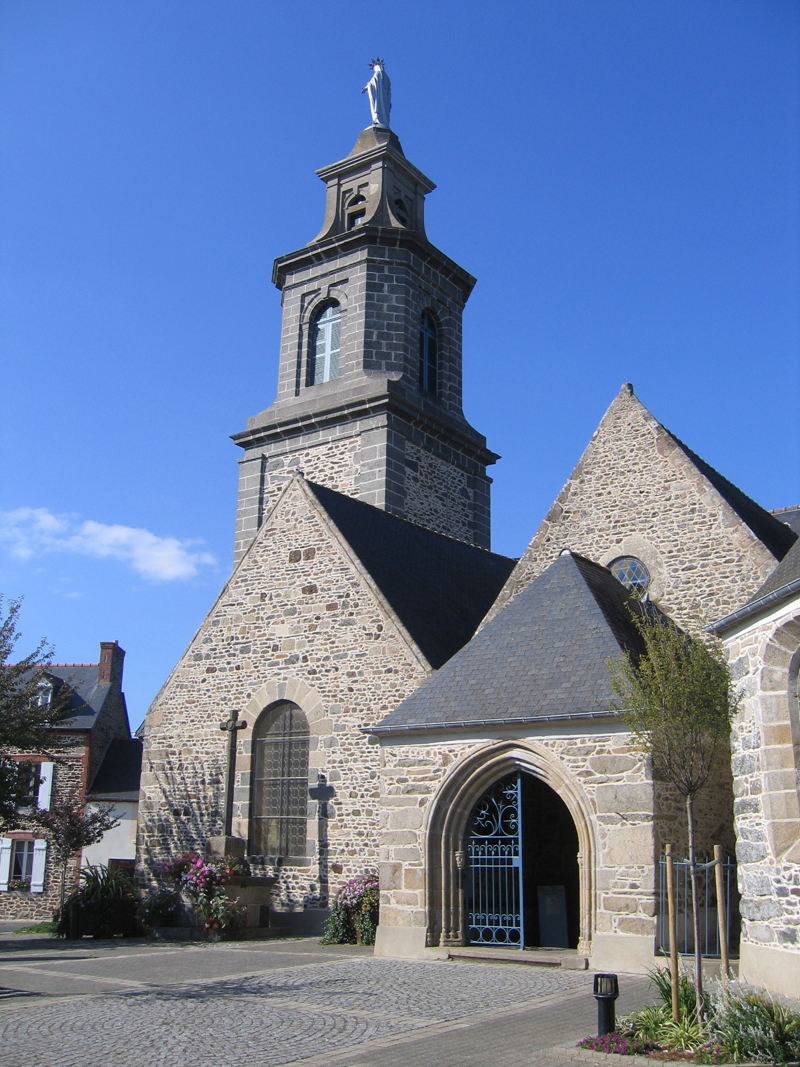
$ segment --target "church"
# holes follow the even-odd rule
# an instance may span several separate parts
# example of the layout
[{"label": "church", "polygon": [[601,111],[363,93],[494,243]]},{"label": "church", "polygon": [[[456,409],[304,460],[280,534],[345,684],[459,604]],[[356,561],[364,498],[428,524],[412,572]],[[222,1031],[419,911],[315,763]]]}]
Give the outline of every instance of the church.
[{"label": "church", "polygon": [[[446,955],[455,948],[564,946],[581,966],[626,970],[652,968],[656,951],[657,863],[667,841],[682,855],[687,849],[683,803],[653,775],[611,707],[608,660],[636,647],[637,635],[626,606],[631,590],[645,594],[686,630],[731,616],[758,595],[799,537],[788,521],[759,507],[662,426],[624,383],[520,561],[491,553],[490,468],[499,458],[462,412],[462,313],[476,280],[427,240],[424,201],[435,185],[407,160],[387,116],[375,116],[347,157],[316,172],[327,187],[323,228],[307,246],[276,259],[273,274],[283,311],[276,400],[232,438],[241,449],[233,572],[145,717],[137,863],[145,880],[169,857],[227,834],[257,873],[271,879],[270,922],[299,934],[320,932],[332,897],[344,882],[368,871],[381,872],[381,916],[375,952],[398,956]],[[726,759],[703,801],[697,825],[701,855],[717,843],[734,855],[737,769]]]}]

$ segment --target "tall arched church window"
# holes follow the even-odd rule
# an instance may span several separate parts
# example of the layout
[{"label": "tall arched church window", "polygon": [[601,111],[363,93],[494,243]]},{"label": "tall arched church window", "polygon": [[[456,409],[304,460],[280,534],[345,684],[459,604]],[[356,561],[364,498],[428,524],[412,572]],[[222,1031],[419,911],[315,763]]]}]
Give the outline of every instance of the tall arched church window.
[{"label": "tall arched church window", "polygon": [[419,363],[419,385],[424,391],[436,394],[437,390],[437,362],[438,358],[437,333],[432,317],[426,312],[422,317],[420,336]]},{"label": "tall arched church window", "polygon": [[291,703],[283,702],[269,709],[256,724],[253,737],[253,775],[251,805],[251,832],[249,850],[251,854],[272,857],[301,857],[305,855],[308,799],[309,729],[303,710]]},{"label": "tall arched church window", "polygon": [[648,592],[651,582],[651,578],[648,570],[642,561],[635,557],[629,556],[622,556],[612,561],[608,566],[611,572],[626,588],[642,597]]},{"label": "tall arched church window", "polygon": [[340,332],[341,319],[339,304],[329,304],[314,322],[308,380],[309,385],[319,384],[336,379],[339,374]]}]

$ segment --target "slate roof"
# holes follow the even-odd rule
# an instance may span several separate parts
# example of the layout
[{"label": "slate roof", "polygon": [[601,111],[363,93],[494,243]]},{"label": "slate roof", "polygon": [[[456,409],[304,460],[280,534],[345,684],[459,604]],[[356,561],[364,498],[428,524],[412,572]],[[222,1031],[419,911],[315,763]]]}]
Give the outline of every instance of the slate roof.
[{"label": "slate roof", "polygon": [[714,487],[751,530],[778,560],[782,560],[798,537],[798,533],[792,528],[756,503],[695,453],[670,431],[667,430],[677,445]]},{"label": "slate roof", "polygon": [[748,603],[752,604],[775,592],[800,580],[800,539],[798,539],[777,567]]},{"label": "slate roof", "polygon": [[773,510],[771,514],[779,521],[789,526],[794,532],[800,536],[800,506],[796,506]]},{"label": "slate roof", "polygon": [[92,783],[89,794],[92,799],[103,800],[138,801],[142,760],[143,742],[137,738],[112,740]]},{"label": "slate roof", "polygon": [[370,505],[309,482],[309,488],[350,546],[432,667],[439,668],[467,643],[496,598],[517,561],[426,530]]},{"label": "slate roof", "polygon": [[627,608],[631,593],[604,568],[576,554],[565,552],[527,587],[442,668],[370,731],[378,734],[429,728],[609,717],[612,694],[607,662],[627,649],[637,656],[642,652],[642,641]]},{"label": "slate roof", "polygon": [[47,666],[45,673],[57,684],[66,683],[73,689],[68,711],[64,717],[67,721],[60,728],[75,730],[92,729],[105,700],[112,688],[108,683],[98,684],[98,664],[61,665],[53,664]]}]

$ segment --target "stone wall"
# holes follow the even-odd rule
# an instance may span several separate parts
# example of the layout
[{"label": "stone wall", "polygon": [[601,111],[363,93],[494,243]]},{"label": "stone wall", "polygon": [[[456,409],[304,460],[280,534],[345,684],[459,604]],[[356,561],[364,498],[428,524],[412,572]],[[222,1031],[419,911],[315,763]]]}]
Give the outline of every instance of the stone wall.
[{"label": "stone wall", "polygon": [[485,622],[551,564],[565,548],[605,565],[620,555],[635,555],[646,564],[652,577],[651,598],[683,627],[696,631],[706,624],[735,610],[754,594],[778,562],[706,479],[671,436],[625,386],[608,409],[585,452],[536,533]]},{"label": "stone wall", "polygon": [[428,672],[427,664],[394,622],[382,599],[300,479],[292,481],[149,710],[146,718],[139,818],[139,874],[146,880],[164,858],[186,849],[202,850],[208,838],[221,833],[226,738],[218,725],[237,707],[248,726],[239,732],[233,834],[248,837],[252,729],[262,711],[279,700],[291,700],[304,710],[312,732],[306,861],[269,868],[259,859],[257,868],[277,874],[272,906],[305,914],[317,926],[330,894],[344,881],[377,866],[379,749],[360,729],[375,724],[421,683]]},{"label": "stone wall", "polygon": [[[626,732],[602,732],[587,725],[586,733],[542,733],[512,740],[508,737],[430,737],[417,740],[383,738],[381,748],[381,931],[378,952],[417,955],[425,944],[447,943],[448,923],[440,897],[448,895],[446,870],[442,875],[440,851],[446,854],[459,848],[470,811],[487,787],[516,767],[539,777],[557,791],[572,812],[580,842],[582,921],[581,949],[593,955],[596,966],[652,966],[656,931],[654,794],[645,759],[631,747]],[[443,831],[442,827],[454,809],[461,813],[460,829]]]},{"label": "stone wall", "polygon": [[[437,254],[423,257],[414,245],[385,247],[376,241],[356,249],[332,247],[311,263],[305,257],[285,277],[278,394],[274,405],[247,421],[246,431],[234,438],[246,451],[241,461],[234,560],[240,560],[292,469],[313,480],[422,525],[488,549],[490,545],[489,485],[485,467],[497,458],[486,450],[485,439],[470,427],[462,413],[462,313],[466,296],[457,267]],[[333,381],[308,385],[308,365],[316,313],[332,299],[340,305],[341,341],[339,376]],[[419,389],[419,333],[423,311],[433,315],[438,329],[438,384],[435,396]],[[407,456],[406,443],[421,451],[427,463],[420,477],[418,455]]]},{"label": "stone wall", "polygon": [[[50,921],[60,902],[60,870],[55,867],[52,846],[48,845],[45,863],[44,889],[42,893],[19,891],[0,893],[0,918],[7,920],[29,920],[33,922]],[[77,797],[82,802],[88,765],[87,734],[61,736],[48,757],[55,761],[51,794],[51,804]],[[12,830],[3,832],[3,837],[40,839],[47,836],[21,814],[18,825]],[[81,858],[79,854],[69,863],[66,881],[66,895],[70,893],[78,882]],[[31,759],[38,760],[42,758],[41,754],[34,754]]]},{"label": "stone wall", "polygon": [[413,444],[408,443],[405,448],[405,517],[416,524],[463,541],[472,542],[474,537],[473,496],[468,486],[469,478],[466,472],[434,456]]},{"label": "stone wall", "polygon": [[756,621],[748,620],[725,635],[724,642],[733,677],[739,684],[743,699],[735,721],[732,739],[735,819],[743,923],[741,957],[742,976],[777,993],[795,995],[800,987],[800,727],[797,680],[800,663],[800,603],[796,597]]}]

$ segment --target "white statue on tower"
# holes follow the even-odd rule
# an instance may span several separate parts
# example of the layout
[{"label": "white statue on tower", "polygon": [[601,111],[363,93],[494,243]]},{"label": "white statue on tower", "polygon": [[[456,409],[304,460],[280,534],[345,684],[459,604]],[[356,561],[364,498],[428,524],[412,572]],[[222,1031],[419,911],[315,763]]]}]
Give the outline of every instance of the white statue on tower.
[{"label": "white statue on tower", "polygon": [[389,129],[390,123],[391,99],[391,88],[390,81],[384,70],[384,60],[377,58],[370,63],[373,75],[367,86],[362,89],[362,93],[368,92],[372,119],[372,125]]}]

